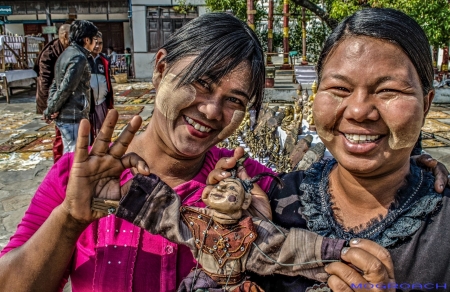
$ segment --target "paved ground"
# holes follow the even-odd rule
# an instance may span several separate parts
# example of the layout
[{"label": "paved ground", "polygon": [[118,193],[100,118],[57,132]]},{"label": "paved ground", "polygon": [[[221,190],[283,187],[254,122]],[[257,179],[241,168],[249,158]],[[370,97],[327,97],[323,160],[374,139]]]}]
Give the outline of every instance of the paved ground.
[{"label": "paved ground", "polygon": [[[4,247],[10,237],[14,232],[34,193],[53,163],[50,152],[46,150],[41,152],[25,153],[14,152],[6,154],[0,153],[0,250]],[[13,96],[9,105],[4,97],[0,97],[0,145],[15,135],[19,135],[18,139],[25,139],[29,136],[38,135],[40,129],[46,125],[41,119],[40,115],[35,115],[35,93],[30,91]],[[442,105],[431,108],[435,118],[426,124],[427,130],[433,134],[426,134],[426,140],[427,146],[440,145],[445,147],[434,147],[424,149],[431,155],[446,165],[450,170],[450,123],[450,105]],[[153,109],[153,104],[144,104],[144,109],[141,114],[144,120],[148,121]]]}]

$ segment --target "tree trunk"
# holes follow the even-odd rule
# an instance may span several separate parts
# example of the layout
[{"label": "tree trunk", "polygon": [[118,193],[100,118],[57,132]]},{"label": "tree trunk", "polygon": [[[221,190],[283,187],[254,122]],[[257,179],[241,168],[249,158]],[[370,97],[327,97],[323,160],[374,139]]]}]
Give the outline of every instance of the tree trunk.
[{"label": "tree trunk", "polygon": [[326,11],[319,6],[307,0],[290,0],[294,3],[309,10],[317,16],[323,21],[332,29],[333,29],[337,26],[338,22],[336,19],[331,18],[327,11]]}]

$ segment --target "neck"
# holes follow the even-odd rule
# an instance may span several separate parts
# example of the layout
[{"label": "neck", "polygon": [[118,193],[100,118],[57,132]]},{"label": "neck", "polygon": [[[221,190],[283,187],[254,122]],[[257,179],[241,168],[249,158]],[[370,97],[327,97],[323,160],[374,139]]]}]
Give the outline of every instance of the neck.
[{"label": "neck", "polygon": [[158,176],[167,184],[172,188],[177,186],[194,178],[203,166],[205,155],[205,153],[197,157],[187,158],[172,152],[161,139],[150,122],[145,132],[140,135],[135,137],[129,147],[128,152],[135,152],[146,161],[152,173]]},{"label": "neck", "polygon": [[330,179],[329,190],[332,195],[335,211],[335,215],[340,222],[345,227],[352,227],[367,223],[372,219],[380,216],[385,216],[391,203],[394,201],[397,191],[405,182],[405,178],[411,169],[409,159],[405,164],[399,167],[394,171],[374,177],[368,177],[355,175],[348,171],[338,164],[330,173]]}]

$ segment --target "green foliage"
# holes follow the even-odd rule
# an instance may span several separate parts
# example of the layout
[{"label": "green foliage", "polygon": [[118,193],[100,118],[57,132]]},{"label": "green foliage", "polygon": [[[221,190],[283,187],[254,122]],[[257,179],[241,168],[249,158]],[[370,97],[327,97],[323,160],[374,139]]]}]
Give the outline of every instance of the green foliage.
[{"label": "green foliage", "polygon": [[[306,10],[305,16],[307,25],[306,30],[307,62],[316,62],[323,46],[324,41],[331,31],[326,24],[322,22],[310,11]],[[302,35],[302,7],[295,5],[290,5],[291,22],[290,29],[290,34],[289,45],[291,51],[297,51],[299,57],[301,57],[303,48]]]},{"label": "green foliage", "polygon": [[357,0],[329,0],[328,3],[330,17],[340,20],[365,7],[380,7],[397,9],[402,11],[415,19],[424,30],[428,37],[432,46],[448,46],[450,35],[450,6],[448,0],[369,0],[365,1]]},{"label": "green foliage", "polygon": [[[334,19],[339,21],[360,9],[367,7],[382,7],[398,9],[404,12],[415,19],[422,27],[430,40],[430,44],[436,47],[448,46],[450,37],[450,5],[448,0],[328,0],[290,0],[290,50],[296,50],[301,56],[302,48],[301,15],[301,10],[302,6],[312,5],[328,14]],[[316,61],[321,48],[325,39],[329,34],[331,30],[311,11],[307,9],[307,55],[308,61],[312,62]],[[204,0],[210,11],[225,11],[230,10],[239,18],[246,21],[247,0]],[[275,0],[275,13],[274,22],[273,43],[274,47],[282,47],[282,18],[283,0]],[[262,43],[265,50],[267,50],[267,27],[261,27],[261,20],[267,20],[267,13],[263,8],[260,1],[255,1],[255,8],[257,12],[255,19],[256,31]]]},{"label": "green foliage", "polygon": [[[221,12],[230,11],[238,18],[244,21],[247,21],[247,0],[205,0],[206,5],[211,12]],[[258,26],[262,19],[267,19],[267,12],[263,8],[260,1],[254,1],[254,6],[256,11],[255,18],[255,26]]]},{"label": "green foliage", "polygon": [[185,15],[189,13],[193,8],[194,10],[194,6],[186,1],[187,0],[177,0],[176,3],[179,4],[173,7],[176,12],[181,14],[185,14]]}]

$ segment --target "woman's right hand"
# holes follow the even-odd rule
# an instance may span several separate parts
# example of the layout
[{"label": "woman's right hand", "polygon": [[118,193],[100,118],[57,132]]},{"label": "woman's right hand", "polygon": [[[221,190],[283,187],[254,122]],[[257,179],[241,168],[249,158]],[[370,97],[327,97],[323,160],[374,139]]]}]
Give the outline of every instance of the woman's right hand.
[{"label": "woman's right hand", "polygon": [[114,200],[119,200],[125,193],[128,188],[120,186],[120,176],[124,170],[133,167],[140,173],[144,175],[150,175],[149,168],[143,159],[134,153],[125,153],[136,132],[138,131],[142,121],[139,116],[133,117],[116,141],[111,145],[111,138],[118,119],[118,111],[113,109],[109,111],[103,124],[101,130],[90,151],[88,151],[90,127],[88,120],[82,120],[79,128],[76,148],[65,197],[62,206],[68,213],[73,218],[79,223],[84,224],[88,224],[97,219],[106,215],[103,213],[91,210],[91,201],[94,196]]},{"label": "woman's right hand", "polygon": [[346,262],[337,262],[329,264],[325,267],[325,271],[331,275],[328,280],[328,286],[334,291],[346,292],[349,291],[383,291],[396,292],[395,286],[394,267],[389,251],[383,247],[372,241],[364,239],[352,239],[349,248],[344,248],[341,253],[341,259]]}]

